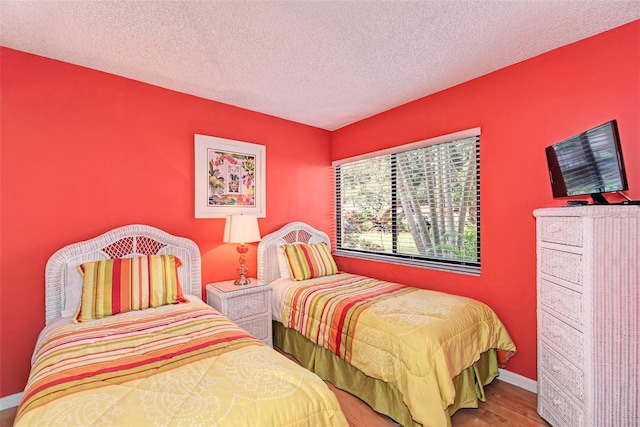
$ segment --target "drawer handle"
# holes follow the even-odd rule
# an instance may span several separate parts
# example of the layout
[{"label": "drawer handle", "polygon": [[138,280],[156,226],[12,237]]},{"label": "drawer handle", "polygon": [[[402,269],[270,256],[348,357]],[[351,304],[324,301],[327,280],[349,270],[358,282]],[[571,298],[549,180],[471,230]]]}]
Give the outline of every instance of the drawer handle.
[{"label": "drawer handle", "polygon": [[555,373],[559,372],[561,368],[559,366],[555,365],[552,366],[552,371]]}]

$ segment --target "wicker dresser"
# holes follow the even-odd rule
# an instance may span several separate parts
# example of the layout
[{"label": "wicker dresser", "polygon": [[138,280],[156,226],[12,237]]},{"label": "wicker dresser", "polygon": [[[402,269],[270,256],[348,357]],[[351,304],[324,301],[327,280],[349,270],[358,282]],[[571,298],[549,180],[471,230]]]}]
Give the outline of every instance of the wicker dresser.
[{"label": "wicker dresser", "polygon": [[208,304],[233,321],[252,335],[272,347],[273,345],[272,337],[271,286],[259,282],[255,279],[251,279],[252,284],[245,286],[235,286],[233,280],[207,284],[206,291]]},{"label": "wicker dresser", "polygon": [[553,426],[627,427],[640,425],[640,346],[638,338],[640,329],[640,206],[627,206],[611,205],[539,209],[534,212],[537,224],[538,413]]}]

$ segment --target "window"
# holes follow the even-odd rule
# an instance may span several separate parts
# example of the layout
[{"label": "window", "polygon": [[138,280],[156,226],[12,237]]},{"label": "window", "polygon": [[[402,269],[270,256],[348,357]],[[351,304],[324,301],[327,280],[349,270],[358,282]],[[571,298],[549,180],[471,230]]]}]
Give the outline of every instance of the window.
[{"label": "window", "polygon": [[451,271],[479,274],[480,268],[479,128],[456,134],[411,144],[357,158],[334,163],[336,170],[337,250],[340,255],[360,257]]}]

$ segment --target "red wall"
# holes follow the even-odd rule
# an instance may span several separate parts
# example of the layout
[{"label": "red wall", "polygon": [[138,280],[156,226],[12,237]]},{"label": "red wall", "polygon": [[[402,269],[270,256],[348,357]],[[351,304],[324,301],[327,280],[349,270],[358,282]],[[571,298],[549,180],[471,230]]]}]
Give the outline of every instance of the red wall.
[{"label": "red wall", "polygon": [[[0,157],[0,397],[22,391],[28,374],[29,360],[38,333],[44,324],[44,267],[49,256],[62,246],[128,223],[146,223],[195,240],[203,253],[203,282],[233,278],[237,260],[233,246],[221,244],[223,219],[193,219],[193,133],[198,133],[262,144],[267,147],[267,217],[259,222],[264,235],[292,220],[302,220],[324,230],[334,231],[331,160],[481,125],[482,245],[482,275],[477,277],[440,272],[339,258],[340,268],[412,284],[475,297],[490,304],[506,324],[520,351],[508,369],[535,380],[535,244],[533,208],[565,204],[551,198],[543,147],[613,118],[618,119],[632,197],[640,199],[640,20],[614,30],[521,63],[395,109],[331,133],[325,131],[76,66],[2,48],[0,66]],[[255,273],[255,244],[249,254],[249,266]]]},{"label": "red wall", "polygon": [[536,326],[535,222],[532,212],[535,208],[565,205],[567,200],[553,200],[548,177],[544,147],[612,119],[617,119],[630,187],[629,196],[640,200],[640,20],[630,24],[539,56],[386,112],[333,132],[332,137],[332,159],[336,160],[375,150],[481,126],[481,191],[482,269],[480,277],[468,276],[400,266],[390,269],[384,264],[341,257],[337,259],[340,268],[353,272],[473,297],[489,303],[504,321],[520,353],[509,362],[508,370],[536,379]]},{"label": "red wall", "polygon": [[[1,170],[0,269],[0,397],[23,391],[28,374],[29,361],[38,333],[44,325],[44,271],[46,262],[53,252],[67,244],[93,237],[115,227],[132,223],[145,223],[195,240],[202,252],[204,283],[235,277],[237,258],[234,245],[221,244],[224,219],[194,219],[194,134],[198,133],[266,145],[267,218],[259,220],[262,233],[270,232],[293,220],[304,220],[321,229],[333,228],[332,213],[326,207],[332,205],[332,170],[330,166],[330,132],[164,89],[104,73],[8,49],[1,48]],[[250,273],[256,274],[255,243],[248,254]]]}]

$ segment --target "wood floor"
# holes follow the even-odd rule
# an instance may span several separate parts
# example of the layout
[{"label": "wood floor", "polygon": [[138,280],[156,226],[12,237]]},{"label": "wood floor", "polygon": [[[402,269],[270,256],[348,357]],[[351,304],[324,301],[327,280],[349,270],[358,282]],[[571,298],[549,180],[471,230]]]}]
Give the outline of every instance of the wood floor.
[{"label": "wood floor", "polygon": [[0,427],[11,427],[13,424],[17,409],[17,407],[13,407],[15,408],[11,408],[1,411],[0,412]]},{"label": "wood floor", "polygon": [[[530,392],[499,380],[495,380],[485,388],[486,402],[481,402],[478,409],[460,409],[452,418],[452,427],[475,427],[496,426],[531,427],[550,426],[536,413],[536,394]],[[343,391],[339,390],[327,383],[337,397],[351,427],[398,427],[391,419],[375,412],[367,405],[357,398]]]},{"label": "wood floor", "polygon": [[[480,404],[480,408],[459,410],[452,418],[452,427],[471,427],[498,426],[531,427],[550,426],[539,417],[536,411],[536,394],[527,391],[499,380],[495,380],[485,388],[486,402]],[[327,383],[336,395],[339,401],[351,427],[398,427],[391,419],[373,411],[369,406],[357,398],[343,391],[339,390]],[[12,426],[16,411],[16,407],[0,412],[0,427],[8,427]]]},{"label": "wood floor", "polygon": [[[551,426],[537,414],[537,394],[530,392],[497,379],[484,388],[486,402],[480,402],[479,407],[475,409],[462,409],[456,412],[452,418],[452,427],[475,427],[498,426],[528,427]],[[396,423],[388,417],[374,411],[365,403],[355,396],[336,388],[330,383],[325,381],[336,396],[349,423],[350,427],[398,427]],[[282,354],[297,363],[296,359],[292,355],[282,352],[276,348]]]}]

